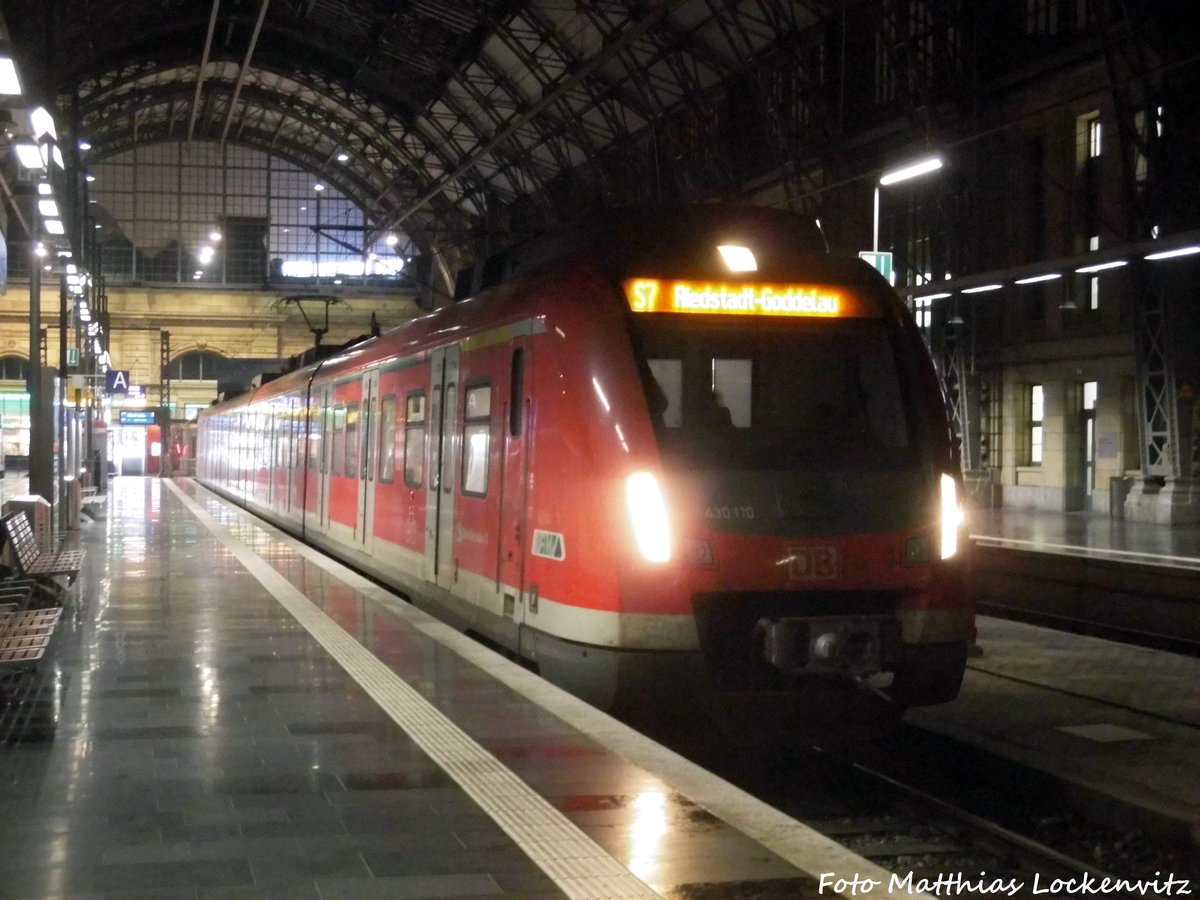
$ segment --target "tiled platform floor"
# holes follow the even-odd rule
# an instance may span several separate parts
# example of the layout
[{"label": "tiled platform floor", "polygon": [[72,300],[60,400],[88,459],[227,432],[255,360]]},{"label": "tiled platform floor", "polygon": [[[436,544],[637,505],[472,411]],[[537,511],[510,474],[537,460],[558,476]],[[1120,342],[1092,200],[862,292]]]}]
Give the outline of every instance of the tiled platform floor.
[{"label": "tiled platform floor", "polygon": [[[38,675],[22,684],[25,702],[4,709],[0,755],[0,897],[422,897],[722,896],[791,897],[814,896],[813,880],[793,863],[809,858],[821,872],[855,859],[802,827],[648,745],[646,741],[458,635],[463,651],[430,637],[446,629],[353,576],[345,580],[317,559],[186,482],[178,488],[155,479],[121,478],[113,485],[107,517],[84,527],[80,543],[89,551],[82,590]],[[373,652],[409,684],[378,689],[399,699],[386,713],[332,656],[345,634],[334,624],[319,642],[276,599],[300,593]],[[624,756],[531,701],[466,658],[475,654],[555,705],[637,750]],[[451,761],[432,762],[427,747],[443,744]],[[777,853],[747,835],[757,829]],[[670,783],[653,771],[677,773]]]}]

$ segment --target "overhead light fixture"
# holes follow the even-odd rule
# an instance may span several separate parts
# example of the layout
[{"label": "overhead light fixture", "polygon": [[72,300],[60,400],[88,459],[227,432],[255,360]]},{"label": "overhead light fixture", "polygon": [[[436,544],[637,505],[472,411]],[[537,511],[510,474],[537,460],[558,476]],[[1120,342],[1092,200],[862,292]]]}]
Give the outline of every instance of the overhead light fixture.
[{"label": "overhead light fixture", "polygon": [[314,191],[320,192],[325,189],[325,185],[321,183],[316,183],[313,187]]},{"label": "overhead light fixture", "polygon": [[1101,271],[1125,266],[1129,262],[1126,260],[1114,260],[1106,262],[1090,265],[1075,269],[1075,272],[1081,274],[1090,274]]},{"label": "overhead light fixture", "polygon": [[86,182],[90,183],[95,182],[96,178],[92,173],[86,173],[84,177]]},{"label": "overhead light fixture", "polygon": [[41,148],[31,140],[18,140],[12,145],[19,162],[25,169],[38,170],[45,168],[45,163]]},{"label": "overhead light fixture", "polygon": [[46,198],[38,201],[38,208],[40,213],[44,216],[50,218],[58,218],[59,213],[56,201],[51,198]]},{"label": "overhead light fixture", "polygon": [[757,271],[757,263],[753,252],[747,247],[739,245],[720,245],[716,248],[729,271],[735,273],[750,272]]},{"label": "overhead light fixture", "polygon": [[0,57],[0,94],[7,95],[20,95],[22,90],[13,59],[8,56]]},{"label": "overhead light fixture", "polygon": [[1004,286],[999,283],[991,283],[993,284],[988,284],[962,289],[962,293],[967,294],[971,294],[994,291],[1000,289]]},{"label": "overhead light fixture", "polygon": [[385,243],[390,247],[394,247],[398,244],[399,240],[398,236],[393,233],[389,233],[385,239]]},{"label": "overhead light fixture", "polygon": [[80,139],[77,145],[80,150],[85,152],[92,149],[92,144],[85,139]]},{"label": "overhead light fixture", "polygon": [[38,184],[37,188],[39,196],[52,196],[53,192],[52,186],[47,182],[42,181]]},{"label": "overhead light fixture", "polygon": [[964,319],[956,310],[947,320],[947,325],[954,326],[960,326],[964,324]]},{"label": "overhead light fixture", "polygon": [[209,232],[209,239],[215,242],[222,240],[222,233],[218,230],[215,229]]},{"label": "overhead light fixture", "polygon": [[42,243],[38,243],[34,249],[34,253],[39,257],[44,257],[48,254],[45,245]]},{"label": "overhead light fixture", "polygon": [[350,157],[347,153],[343,151],[338,153],[336,157],[337,161],[344,163],[348,161]]},{"label": "overhead light fixture", "polygon": [[45,227],[47,232],[53,235],[61,235],[65,234],[64,226],[62,221],[56,218],[50,218],[45,220]]},{"label": "overhead light fixture", "polygon": [[883,174],[879,179],[879,185],[886,186],[910,179],[943,168],[944,162],[940,156],[935,156],[920,160]]},{"label": "overhead light fixture", "polygon": [[913,300],[918,303],[923,302],[930,302],[935,300],[948,298],[952,296],[952,294],[948,292],[940,292],[936,293],[914,297]]},{"label": "overhead light fixture", "polygon": [[34,136],[39,139],[47,135],[57,141],[57,133],[53,115],[44,107],[38,106],[30,112],[30,121],[33,128]]},{"label": "overhead light fixture", "polygon": [[1164,251],[1160,251],[1145,255],[1143,259],[1154,261],[1175,258],[1200,253],[1200,245],[1189,245]]},{"label": "overhead light fixture", "polygon": [[1055,272],[1032,276],[1016,280],[1014,284],[1022,285],[1043,282],[1061,278],[1061,273]]}]

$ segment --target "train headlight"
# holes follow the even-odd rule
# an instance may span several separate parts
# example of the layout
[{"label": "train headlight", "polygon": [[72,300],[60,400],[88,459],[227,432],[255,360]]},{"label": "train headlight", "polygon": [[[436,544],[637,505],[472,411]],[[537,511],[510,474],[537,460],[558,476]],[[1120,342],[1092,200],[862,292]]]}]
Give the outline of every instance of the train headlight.
[{"label": "train headlight", "polygon": [[940,480],[941,558],[946,559],[953,557],[958,549],[959,532],[965,518],[957,496],[957,483],[951,475],[943,473]]},{"label": "train headlight", "polygon": [[657,477],[649,472],[638,472],[628,476],[626,483],[626,499],[637,545],[643,557],[650,562],[666,562],[670,560],[671,548],[669,522],[665,501]]}]

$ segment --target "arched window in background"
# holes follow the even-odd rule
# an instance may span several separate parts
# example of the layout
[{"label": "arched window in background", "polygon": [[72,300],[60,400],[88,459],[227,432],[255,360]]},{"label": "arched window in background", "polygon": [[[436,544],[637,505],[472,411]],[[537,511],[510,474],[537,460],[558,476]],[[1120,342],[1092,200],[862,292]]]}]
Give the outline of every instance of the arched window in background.
[{"label": "arched window in background", "polygon": [[181,354],[168,365],[167,376],[170,380],[193,381],[212,381],[217,379],[217,369],[220,362],[224,357],[219,353],[209,350],[192,350]]},{"label": "arched window in background", "polygon": [[28,360],[22,357],[14,355],[0,356],[0,380],[26,381],[28,376]]}]

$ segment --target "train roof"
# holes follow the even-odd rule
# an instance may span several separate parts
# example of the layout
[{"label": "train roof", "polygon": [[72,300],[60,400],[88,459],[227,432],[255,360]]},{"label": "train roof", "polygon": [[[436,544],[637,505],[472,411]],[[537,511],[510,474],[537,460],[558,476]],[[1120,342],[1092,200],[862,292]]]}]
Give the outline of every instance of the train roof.
[{"label": "train roof", "polygon": [[557,260],[588,253],[598,254],[612,275],[619,277],[650,267],[701,273],[710,269],[717,244],[744,244],[753,248],[762,271],[781,270],[799,254],[827,255],[827,243],[816,221],[785,210],[741,205],[696,205],[664,209],[625,209],[604,211],[553,233],[540,234],[491,255],[479,265],[461,271],[455,285],[455,300],[465,299]]},{"label": "train roof", "polygon": [[[268,396],[298,388],[324,368],[341,368],[341,363],[368,364],[379,355],[394,351],[396,340],[416,346],[431,334],[445,330],[466,334],[482,303],[487,305],[490,317],[504,317],[503,306],[517,302],[516,293],[493,289],[576,258],[592,257],[615,279],[667,270],[685,277],[707,277],[723,274],[715,269],[717,244],[737,243],[753,249],[763,279],[792,277],[800,265],[811,279],[882,286],[886,284],[870,266],[855,258],[830,254],[817,222],[786,211],[759,207],[706,205],[654,211],[611,210],[554,233],[536,236],[491,256],[456,285],[456,302],[384,332],[385,342],[368,340],[365,334],[339,347],[323,347],[321,359],[297,356],[298,367],[226,401],[248,402],[261,393]],[[457,295],[469,282],[470,294]]]}]

